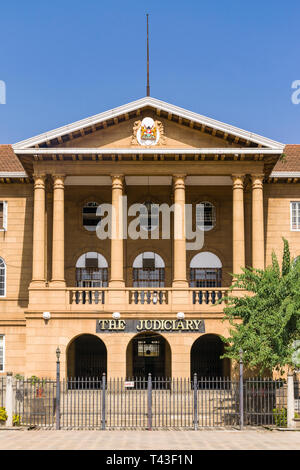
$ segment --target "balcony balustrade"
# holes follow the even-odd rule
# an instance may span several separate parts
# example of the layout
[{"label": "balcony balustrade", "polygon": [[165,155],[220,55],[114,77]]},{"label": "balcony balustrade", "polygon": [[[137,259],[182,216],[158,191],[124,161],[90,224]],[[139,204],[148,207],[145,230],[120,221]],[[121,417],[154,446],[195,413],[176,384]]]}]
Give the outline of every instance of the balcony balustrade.
[{"label": "balcony balustrade", "polygon": [[[134,287],[130,288],[118,289],[126,294],[126,304],[130,310],[136,306],[151,307],[159,309],[160,306],[168,306],[172,305],[172,293],[181,289],[178,288],[137,288]],[[96,288],[84,288],[67,288],[69,295],[69,301],[71,306],[83,306],[83,307],[104,305],[109,306],[108,293],[112,289],[108,287]],[[229,288],[189,288],[180,290],[188,291],[191,306],[206,308],[208,306],[220,306],[224,304]]]}]

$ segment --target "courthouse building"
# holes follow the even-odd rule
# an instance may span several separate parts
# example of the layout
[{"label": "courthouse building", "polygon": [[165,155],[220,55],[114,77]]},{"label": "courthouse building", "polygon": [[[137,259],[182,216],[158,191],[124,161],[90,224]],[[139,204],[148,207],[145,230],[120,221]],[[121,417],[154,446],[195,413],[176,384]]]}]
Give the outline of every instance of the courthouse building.
[{"label": "courthouse building", "polygon": [[[229,324],[223,321],[224,298],[232,282],[231,273],[239,273],[244,265],[262,269],[271,262],[272,250],[281,255],[283,236],[289,240],[292,257],[300,256],[300,146],[283,144],[149,97],[136,101],[11,145],[0,145],[0,375],[9,371],[27,376],[55,377],[57,346],[61,351],[61,372],[64,377],[92,377],[107,373],[108,377],[142,377],[150,373],[158,377],[188,377],[195,372],[202,376],[231,376],[234,369],[229,360],[220,360],[224,346],[219,336],[229,337]],[[99,236],[99,230],[105,226],[107,216],[100,210],[111,205],[114,216],[111,236]],[[172,208],[170,235],[163,234],[163,207]],[[189,239],[185,225],[189,222],[200,241]],[[130,223],[138,219],[137,236],[130,236]]]}]

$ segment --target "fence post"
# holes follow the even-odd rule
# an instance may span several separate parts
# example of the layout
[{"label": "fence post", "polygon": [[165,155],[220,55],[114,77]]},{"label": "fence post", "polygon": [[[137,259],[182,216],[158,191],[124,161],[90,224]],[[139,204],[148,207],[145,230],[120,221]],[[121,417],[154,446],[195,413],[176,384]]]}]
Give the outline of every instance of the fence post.
[{"label": "fence post", "polygon": [[106,395],[106,377],[105,373],[103,373],[102,378],[102,418],[101,429],[104,430],[105,430],[106,426],[106,422],[105,418],[106,412],[106,401],[105,403]]},{"label": "fence post", "polygon": [[11,427],[13,426],[13,410],[14,406],[13,393],[13,376],[12,372],[7,372],[6,381],[6,397],[5,404],[6,412],[8,416],[6,422],[6,426]]},{"label": "fence post", "polygon": [[151,373],[149,373],[148,378],[147,396],[148,410],[148,430],[152,430],[152,380]]},{"label": "fence post", "polygon": [[198,388],[198,384],[197,373],[194,373],[193,387],[194,397],[194,430],[197,430],[198,428],[198,394],[197,392]]},{"label": "fence post", "polygon": [[240,349],[239,354],[240,354],[239,365],[239,397],[240,395],[239,404],[240,424],[240,430],[242,430],[244,426],[244,397],[243,388],[244,390],[243,381],[243,353],[242,349]]},{"label": "fence post", "polygon": [[57,348],[56,353],[57,358],[56,367],[56,430],[60,430],[60,359],[59,361],[60,356],[60,352],[59,348]]},{"label": "fence post", "polygon": [[287,381],[287,427],[291,429],[295,427],[294,414],[295,416],[294,395],[294,379],[293,374],[289,372],[288,374]]}]

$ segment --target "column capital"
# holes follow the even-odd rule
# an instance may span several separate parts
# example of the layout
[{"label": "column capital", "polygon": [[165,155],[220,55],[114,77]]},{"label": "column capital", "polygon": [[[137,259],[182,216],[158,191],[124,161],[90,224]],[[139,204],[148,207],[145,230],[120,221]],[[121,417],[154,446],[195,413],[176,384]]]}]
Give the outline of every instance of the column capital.
[{"label": "column capital", "polygon": [[118,189],[123,190],[124,182],[124,175],[122,174],[111,174],[112,184],[112,189]]},{"label": "column capital", "polygon": [[173,181],[174,189],[185,189],[185,181],[186,175],[184,174],[173,174]]},{"label": "column capital", "polygon": [[243,189],[244,187],[244,183],[245,175],[243,174],[232,174],[231,176],[233,183],[233,189]]},{"label": "column capital", "polygon": [[46,174],[33,174],[34,184],[34,189],[45,189]]},{"label": "column capital", "polygon": [[252,186],[253,189],[262,189],[263,187],[264,174],[251,174]]},{"label": "column capital", "polygon": [[54,174],[52,175],[53,183],[53,188],[56,189],[64,189],[64,183],[66,176],[65,174]]}]

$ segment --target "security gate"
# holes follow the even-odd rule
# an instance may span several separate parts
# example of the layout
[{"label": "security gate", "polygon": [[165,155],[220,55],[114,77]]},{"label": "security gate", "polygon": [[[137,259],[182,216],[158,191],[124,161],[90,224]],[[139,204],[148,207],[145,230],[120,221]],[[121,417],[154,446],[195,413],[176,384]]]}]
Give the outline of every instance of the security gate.
[{"label": "security gate", "polygon": [[[16,382],[15,411],[21,425],[54,428],[58,426],[62,429],[178,429],[191,429],[240,426],[241,408],[239,382],[226,378],[199,378],[195,375],[192,380],[182,379],[152,378],[150,374],[148,378],[140,377],[128,380],[120,379],[106,379],[105,375],[97,378],[77,378],[60,381],[59,402],[56,401],[56,382],[49,380],[36,382],[25,380]],[[243,397],[244,408],[243,413],[244,425],[255,425],[283,426],[286,421],[286,386],[283,381],[252,379],[244,382]]]}]

